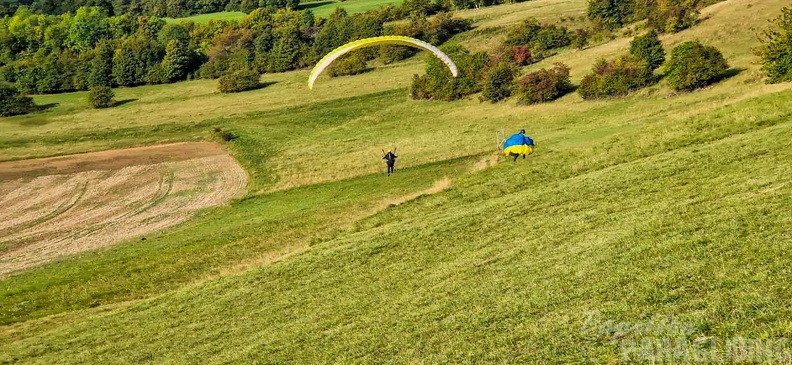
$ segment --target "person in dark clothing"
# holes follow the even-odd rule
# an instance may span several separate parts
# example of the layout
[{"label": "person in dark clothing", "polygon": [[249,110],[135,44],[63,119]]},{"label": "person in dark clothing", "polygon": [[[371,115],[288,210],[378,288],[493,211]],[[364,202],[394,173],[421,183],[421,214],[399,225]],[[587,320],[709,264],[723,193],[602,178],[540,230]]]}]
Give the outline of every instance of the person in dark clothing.
[{"label": "person in dark clothing", "polygon": [[394,170],[395,160],[399,157],[390,150],[388,150],[388,152],[384,155],[383,160],[385,160],[387,164],[387,171],[389,177],[393,172]]}]

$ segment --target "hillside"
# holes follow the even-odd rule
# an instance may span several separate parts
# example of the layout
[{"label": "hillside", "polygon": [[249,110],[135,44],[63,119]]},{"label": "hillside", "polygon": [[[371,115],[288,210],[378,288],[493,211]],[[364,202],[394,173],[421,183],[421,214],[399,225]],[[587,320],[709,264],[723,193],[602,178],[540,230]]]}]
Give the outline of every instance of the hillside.
[{"label": "hillside", "polygon": [[[215,130],[233,131],[240,138],[223,143],[249,175],[248,193],[225,206],[206,210],[181,225],[106,248],[70,256],[0,280],[0,363],[631,363],[647,355],[634,347],[648,339],[652,355],[665,356],[664,340],[714,344],[707,357],[715,363],[735,359],[734,348],[725,345],[737,338],[774,341],[792,337],[792,291],[789,284],[792,234],[792,84],[765,85],[752,51],[759,31],[789,3],[784,0],[730,0],[705,8],[702,21],[693,28],[661,38],[666,48],[693,38],[721,48],[733,70],[722,82],[691,93],[674,93],[664,81],[624,98],[589,101],[573,93],[551,103],[521,107],[513,100],[491,105],[474,97],[452,102],[410,100],[406,94],[412,75],[423,72],[425,54],[357,76],[320,79],[312,92],[305,87],[308,70],[263,75],[264,88],[235,95],[216,94],[214,80],[117,89],[117,98],[128,102],[108,110],[93,110],[84,105],[85,93],[37,96],[36,103],[50,107],[42,113],[0,119],[2,161],[165,143],[218,139]],[[451,39],[473,49],[487,49],[503,38],[504,27],[531,15],[548,22],[567,22],[585,12],[585,0],[540,0],[460,12],[478,27]],[[522,71],[535,70],[561,60],[569,65],[577,84],[598,58],[626,53],[631,37],[620,33],[614,39],[579,50],[566,50]],[[495,148],[495,130],[513,133],[522,127],[537,141],[537,152],[524,160],[506,161]],[[385,177],[379,149],[397,145],[400,155],[395,176]],[[653,322],[669,315],[682,329]],[[636,328],[651,322],[648,335]],[[777,352],[789,354],[788,343]]]}]

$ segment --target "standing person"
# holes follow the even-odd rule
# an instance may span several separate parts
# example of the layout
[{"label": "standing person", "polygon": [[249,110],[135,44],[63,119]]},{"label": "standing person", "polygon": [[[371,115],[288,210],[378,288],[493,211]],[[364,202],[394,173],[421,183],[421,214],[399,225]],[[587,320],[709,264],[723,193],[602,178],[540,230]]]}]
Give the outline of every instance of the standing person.
[{"label": "standing person", "polygon": [[531,138],[525,135],[525,130],[523,129],[519,132],[509,137],[504,143],[503,151],[506,156],[513,156],[513,161],[515,161],[521,154],[525,160],[526,155],[533,153],[534,142]]},{"label": "standing person", "polygon": [[393,172],[394,170],[395,161],[398,156],[390,150],[388,150],[388,152],[384,155],[383,160],[385,160],[387,164],[387,171],[389,177]]}]

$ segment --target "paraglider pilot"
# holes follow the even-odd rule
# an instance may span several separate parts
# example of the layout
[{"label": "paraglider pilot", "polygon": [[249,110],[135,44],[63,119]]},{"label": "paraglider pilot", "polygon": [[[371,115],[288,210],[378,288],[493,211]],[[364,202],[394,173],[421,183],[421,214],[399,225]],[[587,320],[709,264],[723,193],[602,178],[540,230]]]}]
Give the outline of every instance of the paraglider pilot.
[{"label": "paraglider pilot", "polygon": [[534,142],[531,138],[525,135],[525,131],[523,128],[520,132],[511,136],[504,142],[503,149],[505,155],[514,157],[513,161],[515,161],[521,154],[525,160],[526,155],[533,153]]},{"label": "paraglider pilot", "polygon": [[389,149],[387,153],[383,156],[383,160],[385,160],[387,164],[387,171],[389,177],[393,172],[394,170],[395,161],[398,156]]}]

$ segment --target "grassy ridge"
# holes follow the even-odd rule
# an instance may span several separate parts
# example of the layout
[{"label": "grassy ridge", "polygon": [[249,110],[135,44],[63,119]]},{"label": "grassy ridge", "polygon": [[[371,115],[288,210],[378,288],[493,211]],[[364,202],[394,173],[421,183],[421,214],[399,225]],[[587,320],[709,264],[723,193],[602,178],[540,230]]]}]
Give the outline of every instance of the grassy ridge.
[{"label": "grassy ridge", "polygon": [[[36,156],[53,153],[52,146],[69,140],[71,149],[209,138],[214,125],[230,129],[242,136],[230,148],[254,178],[249,196],[171,231],[151,236],[146,244],[129,243],[67,259],[0,282],[3,325],[0,329],[0,361],[47,362],[291,362],[298,363],[401,362],[619,362],[620,349],[609,337],[580,333],[588,311],[596,310],[614,321],[635,321],[660,313],[695,324],[689,340],[704,336],[769,338],[792,337],[788,303],[792,294],[785,282],[789,274],[792,137],[791,84],[762,85],[750,53],[753,31],[785,4],[781,1],[734,0],[705,10],[709,18],[693,29],[664,39],[667,44],[695,37],[720,46],[737,72],[712,88],[682,95],[671,94],[662,83],[629,98],[584,102],[575,94],[549,104],[518,108],[512,102],[493,105],[470,100],[449,103],[408,101],[402,88],[421,67],[420,59],[354,77],[319,80],[313,93],[304,93],[304,71],[270,76],[278,82],[262,90],[227,98],[212,94],[203,82],[135,89],[139,99],[99,115],[84,109],[67,97],[32,123],[27,117],[2,118],[4,156]],[[494,129],[516,130],[524,126],[538,142],[538,152],[526,161],[493,163]],[[560,56],[579,78],[597,57],[626,52],[627,38]],[[403,151],[397,176],[383,179],[379,148],[395,144]],[[722,27],[738,21],[746,27]],[[541,7],[551,0],[530,2]]]}]

